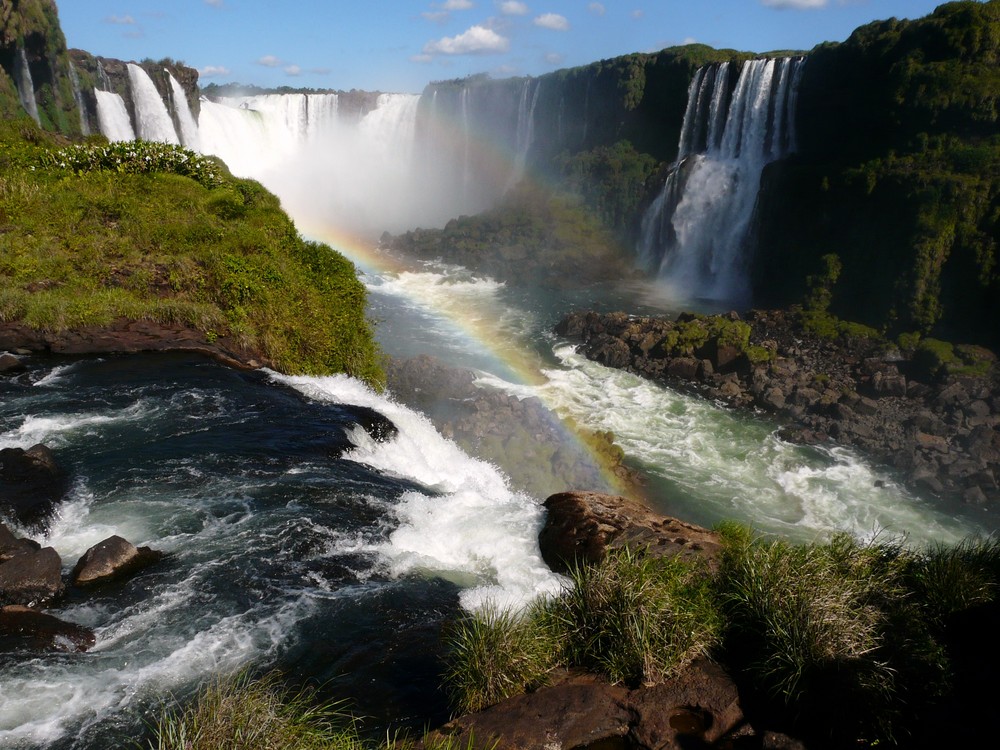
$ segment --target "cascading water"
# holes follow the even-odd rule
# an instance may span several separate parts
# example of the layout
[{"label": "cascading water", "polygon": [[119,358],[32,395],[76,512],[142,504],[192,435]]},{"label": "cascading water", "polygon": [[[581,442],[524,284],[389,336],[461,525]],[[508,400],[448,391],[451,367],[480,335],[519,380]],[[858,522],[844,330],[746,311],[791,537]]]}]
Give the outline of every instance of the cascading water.
[{"label": "cascading water", "polygon": [[125,104],[121,96],[112,92],[95,89],[94,93],[96,100],[99,126],[102,134],[111,142],[134,140],[136,136]]},{"label": "cascading water", "polygon": [[182,144],[186,147],[196,151],[200,151],[200,141],[197,123],[192,114],[184,89],[169,71],[166,71],[170,84],[174,111],[180,126],[180,137]]},{"label": "cascading water", "polygon": [[14,57],[14,73],[15,83],[21,103],[26,112],[34,119],[36,123],[41,123],[34,91],[34,86],[25,49],[21,46]]},{"label": "cascading water", "polygon": [[529,151],[534,141],[535,111],[541,88],[541,80],[528,78],[522,85],[517,114],[516,146],[513,170],[506,189],[510,189],[523,179]]},{"label": "cascading water", "polygon": [[745,303],[749,292],[746,279],[747,240],[763,167],[795,150],[794,103],[804,58],[768,59],[743,62],[731,93],[731,66],[728,62],[699,69],[692,80],[675,164],[661,192],[643,216],[638,254],[641,262],[673,287],[695,297]]},{"label": "cascading water", "polygon": [[135,131],[138,138],[145,140],[180,145],[180,141],[166,105],[156,87],[144,69],[133,63],[128,63],[128,70],[130,85],[135,111]]},{"label": "cascading water", "polygon": [[81,134],[88,137],[91,134],[86,112],[86,107],[80,85],[79,77],[74,64],[70,61],[69,65],[70,77],[75,102],[79,111]]}]

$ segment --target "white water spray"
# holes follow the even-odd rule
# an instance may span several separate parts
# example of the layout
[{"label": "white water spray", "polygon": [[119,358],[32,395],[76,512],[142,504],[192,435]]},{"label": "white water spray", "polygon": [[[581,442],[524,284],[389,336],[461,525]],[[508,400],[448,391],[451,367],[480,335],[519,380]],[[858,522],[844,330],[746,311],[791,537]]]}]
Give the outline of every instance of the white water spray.
[{"label": "white water spray", "polygon": [[200,142],[197,123],[192,115],[189,103],[183,88],[170,72],[165,70],[169,79],[174,109],[180,128],[180,138],[183,145],[188,148],[196,151],[200,151]]},{"label": "white water spray", "polygon": [[121,96],[112,92],[95,89],[94,93],[96,98],[99,127],[102,134],[112,142],[134,140],[136,136],[125,104]]},{"label": "white water spray", "polygon": [[678,159],[661,192],[643,218],[639,254],[641,263],[659,269],[660,276],[679,291],[702,298],[746,301],[749,292],[746,277],[747,240],[763,167],[795,149],[794,100],[804,60],[797,58],[751,60],[743,64],[731,96],[729,63],[699,69],[692,81],[678,148]]},{"label": "white water spray", "polygon": [[166,106],[158,90],[144,69],[133,63],[128,63],[128,71],[135,112],[135,128],[137,137],[144,140],[180,145],[180,141]]}]

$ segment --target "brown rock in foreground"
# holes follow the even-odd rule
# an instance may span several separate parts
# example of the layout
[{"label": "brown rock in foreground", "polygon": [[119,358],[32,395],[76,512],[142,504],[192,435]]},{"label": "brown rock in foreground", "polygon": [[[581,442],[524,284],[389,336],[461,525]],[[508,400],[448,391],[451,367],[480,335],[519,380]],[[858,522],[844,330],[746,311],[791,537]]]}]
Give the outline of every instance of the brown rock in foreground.
[{"label": "brown rock in foreground", "polygon": [[562,683],[512,698],[478,713],[460,717],[428,735],[424,745],[449,738],[457,747],[490,748],[497,750],[574,750],[582,748],[655,748],[665,750],[710,746],[719,740],[741,730],[744,723],[736,686],[720,667],[705,659],[698,659],[673,680],[659,685],[631,690],[619,685],[612,685],[592,675],[574,676]]},{"label": "brown rock in foreground", "polygon": [[61,595],[64,589],[61,577],[61,558],[52,546],[21,553],[0,564],[0,605],[13,604],[39,606],[51,601]]},{"label": "brown rock in foreground", "polygon": [[0,608],[0,652],[24,650],[37,651],[61,651],[66,652],[85,651],[94,645],[96,639],[94,633],[86,627],[64,621],[56,617],[24,606],[13,605]]},{"label": "brown rock in foreground", "polygon": [[676,556],[686,559],[704,559],[713,568],[720,549],[718,534],[701,527],[658,514],[642,504],[624,497],[591,492],[562,492],[551,496],[544,502],[548,514],[539,538],[542,557],[551,568],[558,572],[566,572],[574,562],[597,563],[604,555],[606,550],[627,547],[637,550],[646,550],[650,555],[667,557]]},{"label": "brown rock in foreground", "polygon": [[93,546],[81,557],[71,574],[72,584],[78,586],[97,585],[127,576],[163,558],[163,553],[144,547],[138,548],[120,536],[115,535]]},{"label": "brown rock in foreground", "polygon": [[68,474],[57,463],[50,449],[39,443],[25,450],[21,448],[5,448],[0,451],[0,514],[9,513],[22,524],[33,526],[41,526],[52,512],[55,504],[61,500],[68,486]]}]

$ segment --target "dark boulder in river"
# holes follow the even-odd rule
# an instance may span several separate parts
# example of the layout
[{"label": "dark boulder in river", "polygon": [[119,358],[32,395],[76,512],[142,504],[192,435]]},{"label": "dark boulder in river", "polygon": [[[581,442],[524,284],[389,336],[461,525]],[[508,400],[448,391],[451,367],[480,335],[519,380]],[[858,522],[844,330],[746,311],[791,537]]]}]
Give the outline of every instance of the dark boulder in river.
[{"label": "dark boulder in river", "polygon": [[68,486],[68,475],[57,463],[50,449],[40,443],[26,450],[21,448],[5,448],[0,451],[0,516],[7,515],[23,525],[37,527],[41,526],[51,514],[56,503],[62,499]]},{"label": "dark boulder in river", "polygon": [[94,645],[96,639],[93,632],[83,626],[64,621],[52,615],[19,605],[12,605],[0,608],[0,653],[12,651],[61,651],[66,652],[85,651]]},{"label": "dark boulder in river", "polygon": [[0,564],[0,606],[11,604],[41,606],[57,598],[63,593],[64,587],[61,577],[61,557],[51,546],[37,550],[25,551]]},{"label": "dark boulder in river", "polygon": [[80,559],[71,574],[71,582],[77,586],[91,586],[110,582],[130,575],[162,559],[164,553],[145,547],[137,547],[118,535],[108,538],[90,548]]}]

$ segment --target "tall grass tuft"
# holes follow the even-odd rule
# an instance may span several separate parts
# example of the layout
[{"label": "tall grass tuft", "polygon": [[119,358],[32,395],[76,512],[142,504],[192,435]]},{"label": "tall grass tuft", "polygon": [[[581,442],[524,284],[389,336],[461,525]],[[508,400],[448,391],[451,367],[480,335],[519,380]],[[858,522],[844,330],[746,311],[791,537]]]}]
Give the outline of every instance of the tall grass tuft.
[{"label": "tall grass tuft", "polygon": [[907,705],[925,699],[946,674],[946,659],[930,633],[905,581],[914,558],[896,541],[861,542],[846,534],[835,535],[829,543],[804,545],[754,539],[748,531],[727,527],[722,531],[725,544],[719,585],[727,624],[726,653],[758,689],[794,723],[821,729],[833,737],[863,737],[892,740],[906,720]]},{"label": "tall grass tuft", "polygon": [[937,545],[927,550],[913,566],[913,584],[917,595],[924,604],[928,617],[936,626],[941,627],[949,616],[966,609],[995,600],[1000,591],[1000,536],[992,535],[984,537],[973,537],[953,546]]},{"label": "tall grass tuft", "polygon": [[720,622],[707,575],[693,564],[675,559],[656,558],[626,548],[610,552],[598,565],[578,566],[571,571],[572,586],[548,608],[549,616],[562,636],[567,662],[603,674],[613,681],[633,685],[660,682],[675,673],[697,656],[706,653],[717,641]]},{"label": "tall grass tuft", "polygon": [[291,692],[282,686],[279,674],[272,672],[260,678],[252,678],[245,674],[233,678],[220,680],[205,688],[190,707],[180,713],[163,715],[156,725],[156,738],[150,744],[151,750],[363,750],[364,746],[359,738],[352,719],[337,704],[317,702],[312,691]]},{"label": "tall grass tuft", "polygon": [[522,613],[491,606],[458,620],[448,637],[449,661],[444,678],[455,708],[462,713],[475,712],[508,698],[544,684],[547,674],[557,662],[559,647],[556,635],[543,613],[543,602]]}]

